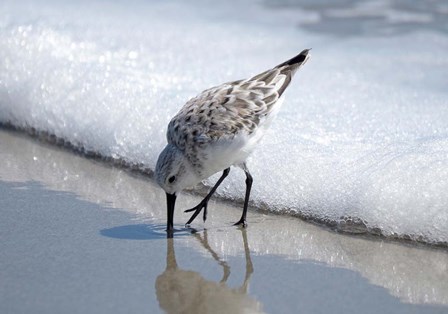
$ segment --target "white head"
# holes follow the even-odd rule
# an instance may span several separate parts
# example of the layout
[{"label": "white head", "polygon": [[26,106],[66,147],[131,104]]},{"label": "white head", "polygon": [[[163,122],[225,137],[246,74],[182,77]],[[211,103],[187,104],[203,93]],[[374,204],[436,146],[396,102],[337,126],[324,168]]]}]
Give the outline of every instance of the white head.
[{"label": "white head", "polygon": [[167,227],[167,232],[172,232],[173,228],[173,216],[176,197],[177,193],[188,187],[190,187],[200,182],[200,180],[193,170],[189,160],[185,157],[184,153],[175,146],[170,144],[168,144],[160,154],[156,165],[155,176],[157,183],[165,190],[167,197],[167,212],[168,216]]}]

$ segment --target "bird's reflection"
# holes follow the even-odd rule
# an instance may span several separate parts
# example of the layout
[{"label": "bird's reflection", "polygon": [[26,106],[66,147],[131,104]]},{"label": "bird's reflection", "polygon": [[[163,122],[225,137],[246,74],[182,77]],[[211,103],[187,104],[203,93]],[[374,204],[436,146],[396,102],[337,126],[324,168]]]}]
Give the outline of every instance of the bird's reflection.
[{"label": "bird's reflection", "polygon": [[247,295],[247,290],[251,275],[253,272],[253,265],[251,260],[247,238],[246,229],[241,229],[246,261],[246,268],[244,280],[240,288],[229,288],[226,283],[231,273],[230,268],[226,261],[220,259],[218,254],[209,246],[206,229],[201,236],[198,232],[193,235],[211,255],[214,260],[222,267],[223,271],[222,279],[218,282],[210,281],[203,278],[200,273],[179,268],[176,259],[173,238],[167,238],[167,250],[166,269],[157,279],[155,284],[157,297],[160,307],[168,314],[177,313],[262,313],[262,305],[256,300]]}]

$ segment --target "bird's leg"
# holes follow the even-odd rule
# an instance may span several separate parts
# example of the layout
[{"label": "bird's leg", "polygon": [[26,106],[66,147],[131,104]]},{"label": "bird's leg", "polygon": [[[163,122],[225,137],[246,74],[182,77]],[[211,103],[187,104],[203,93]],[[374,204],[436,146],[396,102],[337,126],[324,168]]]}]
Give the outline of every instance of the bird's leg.
[{"label": "bird's leg", "polygon": [[246,165],[244,163],[242,168],[245,172],[246,176],[246,191],[244,204],[243,211],[242,215],[239,221],[233,225],[241,225],[244,227],[248,226],[247,225],[246,221],[246,217],[251,188],[252,187],[253,179]]},{"label": "bird's leg", "polygon": [[191,217],[185,225],[189,225],[197,216],[201,211],[203,209],[204,209],[203,216],[203,220],[205,221],[207,217],[207,210],[208,202],[211,197],[222,182],[228,175],[230,171],[230,168],[226,168],[223,172],[222,175],[207,195],[198,205],[190,209],[183,211],[186,212],[190,212],[195,211],[193,215]]}]

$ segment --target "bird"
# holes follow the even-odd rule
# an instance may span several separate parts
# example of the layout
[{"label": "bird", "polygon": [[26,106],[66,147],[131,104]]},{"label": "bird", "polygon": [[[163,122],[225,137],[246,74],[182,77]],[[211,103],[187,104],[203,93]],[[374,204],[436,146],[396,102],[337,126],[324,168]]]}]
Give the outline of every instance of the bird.
[{"label": "bird", "polygon": [[167,144],[158,157],[155,169],[155,178],[157,183],[166,192],[167,210],[167,231],[170,236],[174,231],[173,220],[176,198],[181,191],[187,188],[196,186],[200,182],[217,173],[222,171],[222,175],[201,202],[196,206],[184,211],[194,213],[185,225],[190,225],[202,210],[204,223],[207,217],[208,202],[218,187],[228,175],[232,166],[239,167],[246,173],[246,189],[242,215],[240,219],[235,225],[247,226],[246,217],[253,179],[246,164],[246,160],[260,141],[279,110],[284,99],[283,94],[297,71],[310,57],[310,49],[305,49],[294,57],[268,70],[249,78],[225,83],[205,90],[195,97],[189,100],[171,120],[168,125],[166,134]]}]

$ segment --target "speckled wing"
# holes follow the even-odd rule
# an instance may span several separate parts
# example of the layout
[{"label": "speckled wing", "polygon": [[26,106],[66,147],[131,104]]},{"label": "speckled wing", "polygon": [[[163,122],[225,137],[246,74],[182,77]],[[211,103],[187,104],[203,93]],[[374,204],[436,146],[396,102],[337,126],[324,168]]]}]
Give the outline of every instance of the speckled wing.
[{"label": "speckled wing", "polygon": [[271,113],[277,101],[289,84],[294,73],[307,59],[308,50],[304,50],[301,54],[267,71],[248,79],[226,83],[206,90],[197,96],[189,100],[168,125],[167,139],[170,144],[176,145],[179,149],[184,150],[194,142],[196,147],[222,139],[230,139],[240,132],[246,132],[250,135],[263,122],[265,117]]}]

